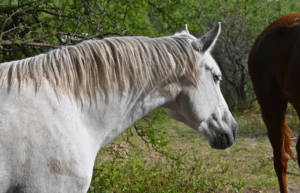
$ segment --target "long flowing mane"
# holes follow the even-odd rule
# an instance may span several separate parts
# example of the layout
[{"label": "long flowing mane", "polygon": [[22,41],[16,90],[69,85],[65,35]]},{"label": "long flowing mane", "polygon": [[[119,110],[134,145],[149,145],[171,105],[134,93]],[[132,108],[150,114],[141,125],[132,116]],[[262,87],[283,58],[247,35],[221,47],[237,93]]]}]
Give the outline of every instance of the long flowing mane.
[{"label": "long flowing mane", "polygon": [[181,36],[172,36],[156,38],[152,38],[137,36],[135,37],[113,37],[100,40],[89,40],[73,46],[67,46],[33,57],[17,61],[5,63],[0,66],[0,86],[6,79],[8,84],[8,90],[10,90],[12,85],[17,81],[20,89],[22,84],[30,82],[34,84],[36,89],[39,89],[47,79],[57,95],[64,91],[77,99],[86,98],[93,99],[100,89],[110,95],[114,89],[128,89],[130,85],[137,90],[141,90],[148,83],[158,86],[160,88],[167,82],[178,81],[169,53],[171,54],[177,66],[183,70],[191,82],[197,84],[199,80],[196,70],[196,59],[194,53],[187,37]]}]

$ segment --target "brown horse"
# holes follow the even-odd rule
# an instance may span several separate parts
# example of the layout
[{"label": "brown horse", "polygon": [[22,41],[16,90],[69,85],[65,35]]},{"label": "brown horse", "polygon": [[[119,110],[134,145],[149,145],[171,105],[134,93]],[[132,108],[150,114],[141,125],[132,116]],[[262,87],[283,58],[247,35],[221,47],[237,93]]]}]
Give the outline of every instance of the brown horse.
[{"label": "brown horse", "polygon": [[[300,114],[300,12],[285,15],[279,18],[268,26],[258,37],[255,42],[250,53],[248,61],[249,71],[257,98],[261,108],[262,116],[268,130],[268,135],[273,148],[274,158],[274,167],[277,174],[281,192],[287,193],[286,175],[287,171],[288,153],[295,162],[295,157],[290,148],[292,135],[286,121],[285,115],[288,101],[290,102],[296,110],[299,118]],[[299,139],[296,146],[297,154],[300,155],[300,144]],[[298,155],[298,165],[300,161]]]}]

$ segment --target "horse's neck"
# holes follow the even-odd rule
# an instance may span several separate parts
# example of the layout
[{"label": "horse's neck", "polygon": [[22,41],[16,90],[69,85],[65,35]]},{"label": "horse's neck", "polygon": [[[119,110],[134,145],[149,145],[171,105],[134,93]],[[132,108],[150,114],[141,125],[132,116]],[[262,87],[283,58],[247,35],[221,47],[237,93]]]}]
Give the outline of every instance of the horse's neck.
[{"label": "horse's neck", "polygon": [[94,105],[88,108],[84,109],[84,113],[85,121],[88,126],[91,130],[93,136],[98,143],[100,149],[106,145],[123,132],[129,127],[137,121],[155,109],[160,107],[168,101],[167,98],[162,96],[156,88],[146,94],[142,91],[138,93],[132,91],[128,93],[112,97],[108,101],[104,99],[99,99],[97,103],[97,107]]}]

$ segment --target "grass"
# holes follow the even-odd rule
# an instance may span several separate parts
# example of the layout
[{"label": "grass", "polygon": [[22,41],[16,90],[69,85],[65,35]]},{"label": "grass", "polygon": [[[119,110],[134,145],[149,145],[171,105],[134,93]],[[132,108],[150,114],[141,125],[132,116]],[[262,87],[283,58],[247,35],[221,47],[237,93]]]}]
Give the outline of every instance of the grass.
[{"label": "grass", "polygon": [[[146,144],[133,131],[133,136],[129,138],[134,147],[127,142],[120,136],[100,151],[97,156],[95,164],[93,178],[89,192],[179,192],[254,192],[258,191],[265,192],[279,192],[277,178],[273,166],[273,157],[271,145],[266,139],[267,131],[261,119],[258,109],[257,107],[242,114],[237,114],[235,118],[239,124],[238,139],[233,146],[223,151],[212,149],[205,138],[195,131],[180,123],[168,118],[165,122],[154,125],[163,132],[166,139],[170,143],[161,150],[168,152],[174,156],[180,158],[181,161],[172,160],[157,152]],[[289,106],[287,118],[293,134],[298,134],[298,119],[293,109]],[[299,185],[300,177],[296,175],[287,175],[287,179],[289,187],[299,190]],[[295,162],[289,161],[289,172],[298,174],[298,167]]]}]

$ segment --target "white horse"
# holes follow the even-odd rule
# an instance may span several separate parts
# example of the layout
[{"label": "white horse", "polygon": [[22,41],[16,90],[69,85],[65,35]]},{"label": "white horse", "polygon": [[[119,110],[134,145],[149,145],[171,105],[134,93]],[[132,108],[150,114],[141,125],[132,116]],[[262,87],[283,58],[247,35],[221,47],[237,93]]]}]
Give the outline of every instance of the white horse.
[{"label": "white horse", "polygon": [[74,46],[68,46],[33,57],[22,60],[0,64],[0,192],[19,192],[30,193],[87,192],[91,181],[94,162],[97,152],[134,123],[153,110],[160,107],[164,107],[172,118],[176,119],[201,132],[209,141],[212,148],[225,149],[233,144],[237,135],[237,124],[229,110],[220,90],[221,71],[210,53],[218,38],[221,28],[220,22],[215,28],[198,39],[189,34],[187,26],[180,32],[172,36],[156,38],[138,37],[113,37],[102,40],[86,41]]}]

